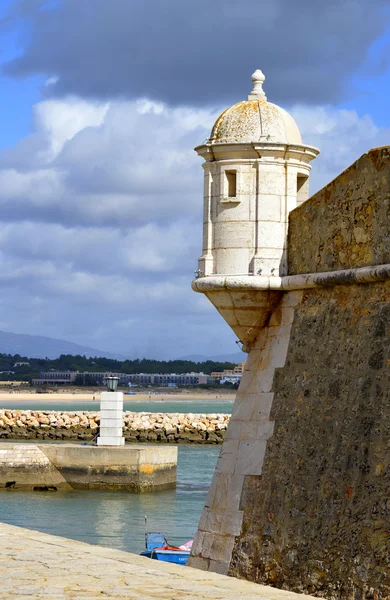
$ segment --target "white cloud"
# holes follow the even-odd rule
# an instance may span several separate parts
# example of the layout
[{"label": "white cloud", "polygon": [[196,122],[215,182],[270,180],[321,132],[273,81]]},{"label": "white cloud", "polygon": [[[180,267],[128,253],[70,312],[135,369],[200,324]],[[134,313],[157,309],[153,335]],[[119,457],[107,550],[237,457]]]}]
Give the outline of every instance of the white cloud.
[{"label": "white cloud", "polygon": [[[191,291],[190,284],[201,247],[203,171],[193,148],[207,137],[216,115],[215,111],[171,107],[147,100],[101,104],[70,98],[41,102],[34,108],[33,133],[0,156],[0,249],[2,294],[0,298],[1,320],[7,330],[59,337],[132,356],[151,355],[175,357],[192,353],[209,355],[235,351],[233,334],[204,297]],[[300,126],[305,142],[320,147],[322,154],[313,162],[312,191],[326,183],[371,147],[385,143],[388,132],[378,128],[370,116],[360,117],[355,112],[329,107],[295,107],[292,111]]]},{"label": "white cloud", "polygon": [[[34,132],[0,157],[0,205],[3,217],[0,227],[0,249],[3,268],[0,277],[4,291],[0,304],[8,315],[7,329],[63,337],[109,349],[113,347],[119,352],[144,354],[147,350],[173,356],[201,350],[209,344],[202,340],[202,329],[215,320],[213,308],[201,297],[192,292],[190,285],[201,245],[202,170],[193,148],[207,133],[215,117],[213,112],[186,108],[174,109],[146,100],[102,105],[71,99],[60,101],[44,101],[34,108]],[[220,340],[223,348],[234,336],[219,322]],[[24,310],[28,304],[34,317]],[[18,293],[23,289],[23,301]]]},{"label": "white cloud", "polygon": [[40,159],[49,161],[56,157],[62,149],[67,141],[70,141],[79,132],[84,130],[89,127],[99,127],[103,122],[108,109],[108,104],[100,104],[89,102],[74,98],[70,98],[66,101],[48,100],[38,103],[34,108],[34,124],[35,128],[42,136],[46,145],[45,151]]},{"label": "white cloud", "polygon": [[130,226],[135,222],[176,219],[179,213],[181,217],[200,215],[202,186],[200,163],[192,148],[207,135],[215,117],[215,112],[182,108],[173,109],[149,101],[125,102],[101,106],[73,99],[58,101],[45,101],[35,107],[35,131],[14,149],[0,157],[0,207],[4,218],[55,221],[57,212],[61,223]]},{"label": "white cloud", "polygon": [[312,162],[311,191],[313,193],[324,186],[371,148],[388,144],[390,136],[390,130],[378,127],[370,115],[359,116],[357,112],[353,110],[339,109],[331,106],[307,107],[300,106],[292,108],[291,112],[299,125],[304,143],[319,147],[321,154]]},{"label": "white cloud", "polygon": [[59,77],[57,76],[51,76],[45,81],[44,86],[46,87],[53,86],[59,81]]}]

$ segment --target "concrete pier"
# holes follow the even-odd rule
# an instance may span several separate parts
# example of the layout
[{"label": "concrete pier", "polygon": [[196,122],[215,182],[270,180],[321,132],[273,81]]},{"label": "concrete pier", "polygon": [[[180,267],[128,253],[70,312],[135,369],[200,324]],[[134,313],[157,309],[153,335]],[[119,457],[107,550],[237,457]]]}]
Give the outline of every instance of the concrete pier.
[{"label": "concrete pier", "polygon": [[0,444],[0,490],[18,490],[29,489],[35,490],[80,489],[104,489],[140,492],[176,486],[177,447],[171,446],[133,445],[114,447],[101,447],[59,443],[55,444],[14,443],[4,442]]},{"label": "concrete pier", "polygon": [[120,551],[84,543],[0,523],[0,595],[3,600],[25,598],[29,600],[48,599],[74,600],[84,598],[91,600],[119,599],[166,600],[269,600],[311,600],[312,596],[306,596],[248,582],[217,574],[161,562]]}]

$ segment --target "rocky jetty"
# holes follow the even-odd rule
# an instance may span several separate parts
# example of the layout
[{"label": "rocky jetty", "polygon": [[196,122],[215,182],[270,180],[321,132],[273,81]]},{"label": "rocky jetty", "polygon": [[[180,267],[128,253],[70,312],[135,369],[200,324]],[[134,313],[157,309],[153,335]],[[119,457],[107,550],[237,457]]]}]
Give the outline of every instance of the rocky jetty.
[{"label": "rocky jetty", "polygon": [[[129,412],[125,412],[123,422],[125,439],[130,442],[144,442],[217,444],[222,443],[229,420],[230,414],[197,414]],[[0,439],[69,440],[91,440],[98,434],[100,422],[99,412],[80,411],[70,412],[16,410],[0,409]]]}]

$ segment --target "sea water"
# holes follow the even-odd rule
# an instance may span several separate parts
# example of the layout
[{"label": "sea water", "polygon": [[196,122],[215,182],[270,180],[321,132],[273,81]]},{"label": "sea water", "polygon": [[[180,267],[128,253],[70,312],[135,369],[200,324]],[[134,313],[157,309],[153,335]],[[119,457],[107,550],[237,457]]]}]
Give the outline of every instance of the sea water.
[{"label": "sea water", "polygon": [[[232,414],[233,399],[220,399],[200,400],[195,399],[177,400],[172,399],[164,400],[163,398],[147,399],[139,401],[128,400],[125,395],[124,404],[124,411],[141,412],[182,413],[221,413]],[[1,401],[0,408],[44,411],[49,410],[69,412],[76,411],[99,411],[99,400],[93,401],[60,401],[53,399],[44,401],[24,399],[22,403],[19,399],[8,401]]]},{"label": "sea water", "polygon": [[187,446],[179,445],[178,454],[177,488],[169,490],[138,494],[125,492],[97,491],[44,492],[0,491],[0,521],[19,526],[90,543],[97,544],[131,552],[138,553],[144,549],[144,535],[146,531],[154,531],[163,532],[172,544],[179,545],[194,537],[220,449],[220,446],[191,445]]}]

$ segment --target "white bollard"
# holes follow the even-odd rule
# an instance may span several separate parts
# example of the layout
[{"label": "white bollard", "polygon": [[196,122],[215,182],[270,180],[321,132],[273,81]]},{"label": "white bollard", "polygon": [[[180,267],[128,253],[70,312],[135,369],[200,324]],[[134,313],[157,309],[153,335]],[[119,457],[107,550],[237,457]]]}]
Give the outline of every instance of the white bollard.
[{"label": "white bollard", "polygon": [[97,446],[120,446],[125,444],[125,439],[123,436],[123,392],[111,392],[109,391],[100,393],[100,429],[99,436],[97,439]]}]

